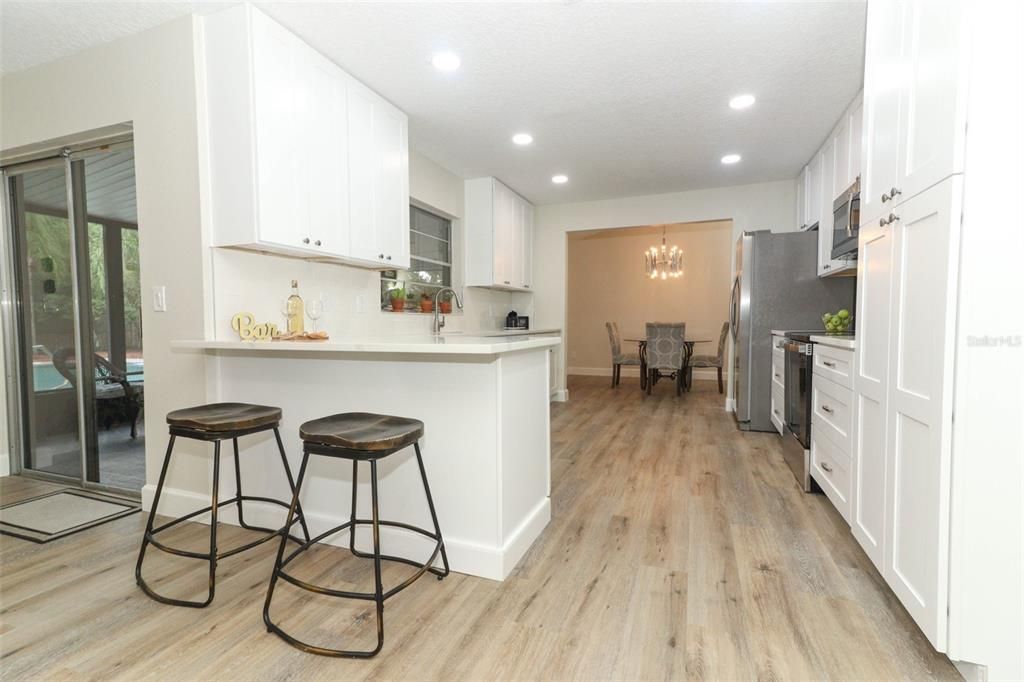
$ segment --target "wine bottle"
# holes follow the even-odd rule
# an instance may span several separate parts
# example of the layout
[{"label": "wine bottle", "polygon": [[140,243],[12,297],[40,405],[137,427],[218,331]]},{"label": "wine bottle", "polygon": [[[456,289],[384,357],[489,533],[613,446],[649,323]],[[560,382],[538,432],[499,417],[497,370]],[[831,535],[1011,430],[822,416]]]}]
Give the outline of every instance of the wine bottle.
[{"label": "wine bottle", "polygon": [[292,280],[291,284],[292,292],[287,301],[288,318],[287,323],[289,333],[301,334],[304,330],[304,320],[305,314],[303,301],[298,292],[298,284],[297,280]]}]

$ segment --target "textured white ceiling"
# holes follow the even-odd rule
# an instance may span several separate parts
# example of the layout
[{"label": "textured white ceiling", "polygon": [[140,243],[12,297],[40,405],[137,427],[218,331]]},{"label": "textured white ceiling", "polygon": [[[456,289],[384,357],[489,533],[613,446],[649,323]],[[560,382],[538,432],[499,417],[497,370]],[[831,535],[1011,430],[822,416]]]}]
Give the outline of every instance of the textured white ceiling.
[{"label": "textured white ceiling", "polygon": [[[493,174],[536,203],[549,203],[637,195],[792,178],[821,142],[862,84],[865,4],[857,2],[588,3],[399,3],[261,2],[257,5],[409,114],[411,146],[464,178]],[[210,11],[210,3],[4,2],[0,6],[0,65],[9,71],[26,68],[157,24],[193,10]],[[462,68],[448,75],[434,70],[428,60],[437,49],[452,49],[462,57]],[[759,97],[755,107],[738,113],[727,107],[729,97],[746,91]],[[522,149],[510,143],[512,133],[532,132],[535,144]],[[720,156],[732,152],[744,155],[741,164],[721,166]],[[568,184],[555,187],[549,179],[555,172],[569,175]]]}]

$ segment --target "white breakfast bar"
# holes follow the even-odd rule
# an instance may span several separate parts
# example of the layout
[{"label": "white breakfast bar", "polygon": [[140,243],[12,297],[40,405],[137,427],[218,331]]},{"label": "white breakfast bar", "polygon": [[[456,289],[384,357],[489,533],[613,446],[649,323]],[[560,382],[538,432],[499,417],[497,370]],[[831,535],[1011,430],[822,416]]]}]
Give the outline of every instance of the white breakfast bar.
[{"label": "white breakfast bar", "polygon": [[[397,336],[322,342],[175,341],[171,346],[180,351],[207,354],[208,402],[235,401],[279,406],[283,411],[281,432],[293,471],[297,471],[301,453],[298,429],[301,422],[340,412],[373,412],[419,419],[426,425],[420,446],[452,570],[497,580],[505,579],[550,520],[549,348],[560,344],[559,336]],[[348,520],[352,470],[349,461],[310,457],[301,502],[313,534]],[[380,462],[380,517],[429,528],[430,520],[412,449],[391,455]],[[271,434],[242,438],[242,480],[247,494],[289,499]],[[422,560],[430,554],[430,542],[396,528],[381,528],[383,552]],[[246,511],[247,520],[283,523],[279,509],[268,506]],[[369,486],[364,466],[360,473],[359,512],[369,511]],[[368,528],[356,543],[369,548]],[[328,540],[347,547],[348,535]],[[143,498],[153,498],[148,485]]]}]

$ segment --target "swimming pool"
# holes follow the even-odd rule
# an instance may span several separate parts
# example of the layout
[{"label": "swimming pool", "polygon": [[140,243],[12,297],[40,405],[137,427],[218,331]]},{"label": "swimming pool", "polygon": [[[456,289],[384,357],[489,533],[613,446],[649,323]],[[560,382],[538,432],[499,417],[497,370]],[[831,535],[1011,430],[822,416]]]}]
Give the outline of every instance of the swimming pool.
[{"label": "swimming pool", "polygon": [[[64,378],[51,362],[33,362],[33,380],[35,392],[41,392],[65,389],[71,387],[70,383]],[[143,370],[145,362],[141,359],[127,359],[126,366],[129,381],[134,384],[143,382],[144,378]]]}]

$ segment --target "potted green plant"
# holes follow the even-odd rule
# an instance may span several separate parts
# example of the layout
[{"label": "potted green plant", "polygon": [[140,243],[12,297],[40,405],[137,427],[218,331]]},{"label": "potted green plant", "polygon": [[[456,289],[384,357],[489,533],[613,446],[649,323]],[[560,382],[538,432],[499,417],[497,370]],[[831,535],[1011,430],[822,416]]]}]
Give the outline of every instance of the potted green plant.
[{"label": "potted green plant", "polygon": [[396,287],[389,290],[389,295],[392,311],[397,312],[401,312],[404,310],[406,293],[404,287]]},{"label": "potted green plant", "polygon": [[420,308],[421,312],[425,313],[429,313],[433,312],[434,304],[433,300],[428,293],[424,292],[421,296],[420,304]]}]

